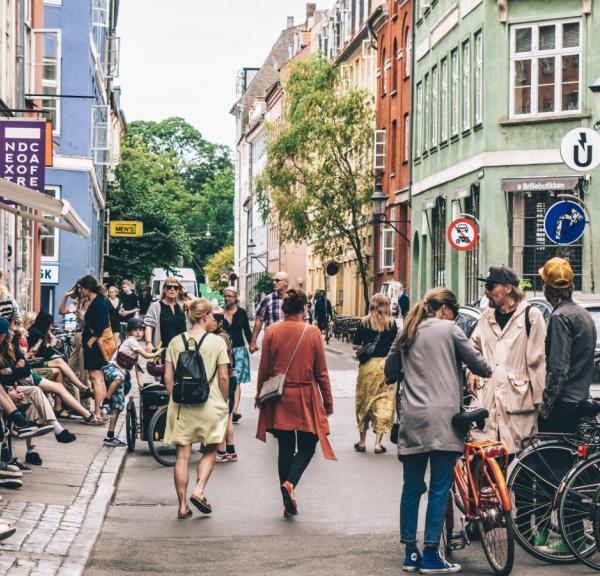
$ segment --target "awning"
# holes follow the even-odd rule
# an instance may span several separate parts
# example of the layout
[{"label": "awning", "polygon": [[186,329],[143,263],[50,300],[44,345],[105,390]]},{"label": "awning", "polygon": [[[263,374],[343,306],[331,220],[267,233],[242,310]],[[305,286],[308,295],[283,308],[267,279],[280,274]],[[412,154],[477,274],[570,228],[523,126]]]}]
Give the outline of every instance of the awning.
[{"label": "awning", "polygon": [[[21,186],[7,180],[0,178],[0,208],[23,218],[29,219],[77,234],[85,239],[90,238],[90,229],[72,207],[68,201],[55,198],[32,189]],[[42,214],[33,214],[12,203],[36,210]]]}]

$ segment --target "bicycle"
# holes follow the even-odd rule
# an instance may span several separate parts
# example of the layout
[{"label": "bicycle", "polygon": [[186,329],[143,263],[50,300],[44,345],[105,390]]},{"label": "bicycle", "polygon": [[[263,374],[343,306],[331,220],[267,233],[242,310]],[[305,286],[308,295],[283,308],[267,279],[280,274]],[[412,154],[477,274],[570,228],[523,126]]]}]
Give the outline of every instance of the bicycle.
[{"label": "bicycle", "polygon": [[[452,421],[456,428],[465,432],[464,454],[456,463],[453,473],[454,480],[448,505],[445,523],[442,533],[443,543],[446,555],[450,557],[454,551],[462,548],[471,543],[464,527],[464,521],[475,523],[479,531],[482,547],[493,572],[498,576],[507,576],[511,572],[514,562],[514,539],[511,518],[512,504],[504,476],[498,460],[504,460],[504,466],[508,466],[508,450],[502,442],[488,441],[471,441],[469,431],[473,425],[483,430],[488,413],[486,409],[478,408],[456,414]],[[462,513],[463,527],[459,534],[454,534],[454,504]]]}]

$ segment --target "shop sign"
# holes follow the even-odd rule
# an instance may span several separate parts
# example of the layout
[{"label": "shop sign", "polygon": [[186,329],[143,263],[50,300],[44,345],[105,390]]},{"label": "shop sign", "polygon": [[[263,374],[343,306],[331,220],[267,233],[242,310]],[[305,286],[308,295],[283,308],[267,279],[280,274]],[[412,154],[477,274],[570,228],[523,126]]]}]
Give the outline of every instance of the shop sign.
[{"label": "shop sign", "polygon": [[597,167],[600,163],[600,135],[595,131],[589,128],[577,128],[570,131],[564,135],[561,141],[561,155],[564,162],[570,169],[582,172],[587,172]]},{"label": "shop sign", "polygon": [[578,175],[571,177],[556,177],[534,178],[511,178],[502,180],[502,190],[509,192],[535,192],[558,191],[571,191],[577,186],[579,179]]},{"label": "shop sign", "polygon": [[44,193],[45,185],[45,158],[46,136],[46,121],[23,121],[9,120],[0,122],[0,177],[13,183]]},{"label": "shop sign", "polygon": [[110,221],[110,236],[115,237],[143,237],[143,221]]},{"label": "shop sign", "polygon": [[551,206],[547,211],[544,220],[544,228],[546,236],[555,244],[564,245],[572,244],[578,241],[584,233],[586,222],[586,218],[585,213],[581,205],[573,201],[561,201]]},{"label": "shop sign", "polygon": [[477,243],[479,235],[477,223],[469,218],[464,217],[454,220],[449,226],[447,232],[448,241],[453,248],[460,251],[466,251],[472,249]]},{"label": "shop sign", "polygon": [[59,281],[59,265],[41,265],[41,284],[57,284]]}]

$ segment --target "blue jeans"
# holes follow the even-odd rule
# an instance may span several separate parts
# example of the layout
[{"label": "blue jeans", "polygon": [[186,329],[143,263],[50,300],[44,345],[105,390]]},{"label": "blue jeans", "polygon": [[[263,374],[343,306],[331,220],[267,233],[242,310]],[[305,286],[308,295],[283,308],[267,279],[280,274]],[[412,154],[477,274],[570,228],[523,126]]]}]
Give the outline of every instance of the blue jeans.
[{"label": "blue jeans", "polygon": [[402,543],[409,544],[416,543],[420,498],[427,490],[424,478],[428,462],[430,462],[430,477],[424,539],[424,545],[438,546],[440,541],[442,526],[445,518],[448,500],[453,478],[453,470],[457,457],[456,452],[434,451],[425,453],[402,456],[404,480],[400,506],[400,539]]}]

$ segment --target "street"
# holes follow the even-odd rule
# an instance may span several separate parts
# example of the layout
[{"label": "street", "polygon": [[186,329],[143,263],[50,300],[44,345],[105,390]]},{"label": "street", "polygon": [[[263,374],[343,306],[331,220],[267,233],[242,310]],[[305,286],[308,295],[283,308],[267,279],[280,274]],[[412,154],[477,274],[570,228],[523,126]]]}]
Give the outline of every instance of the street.
[{"label": "street", "polygon": [[[241,407],[243,418],[235,429],[238,463],[217,464],[206,493],[214,509],[210,517],[200,515],[194,508],[194,517],[186,522],[175,519],[177,509],[171,469],[160,467],[149,454],[145,445],[139,443],[135,453],[128,456],[115,497],[85,574],[89,576],[131,576],[151,573],[225,575],[244,574],[249,575],[396,575],[400,573],[404,554],[398,539],[399,498],[402,480],[402,467],[396,457],[394,445],[387,440],[388,454],[376,455],[372,452],[373,436],[368,437],[368,454],[354,453],[355,429],[352,394],[356,364],[349,356],[349,346],[334,344],[337,348],[346,350],[346,354],[328,352],[328,359],[335,388],[335,413],[331,419],[331,441],[338,457],[338,462],[325,461],[319,450],[303,478],[297,493],[300,513],[295,519],[284,519],[276,472],[276,446],[271,437],[265,446],[255,439],[257,413],[252,406],[253,384],[247,385]],[[551,567],[532,558],[517,547],[514,575],[583,574],[594,573],[580,565]],[[467,549],[456,553],[454,560],[463,563],[465,575],[491,574],[480,543],[473,543]],[[421,503],[421,517],[425,514],[426,498]],[[190,479],[192,485],[195,476],[192,469]],[[254,369],[258,358],[253,356]]]}]

